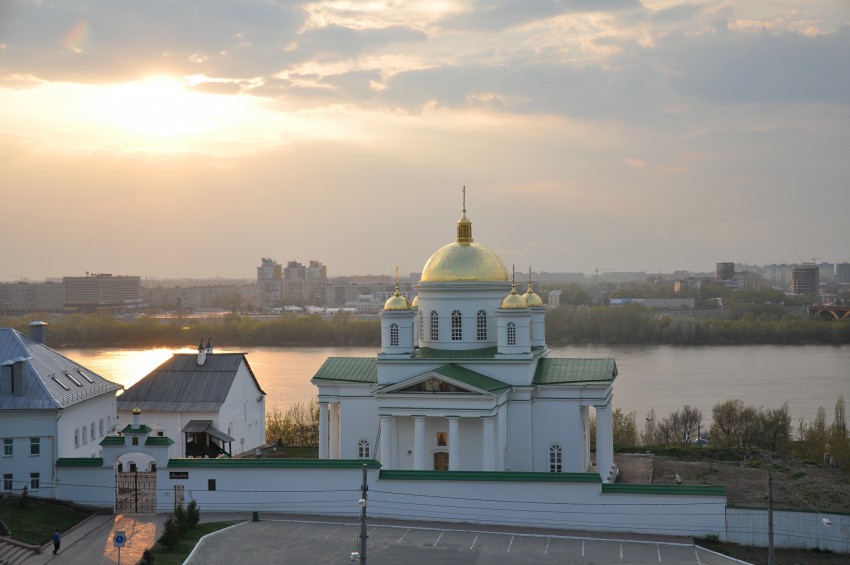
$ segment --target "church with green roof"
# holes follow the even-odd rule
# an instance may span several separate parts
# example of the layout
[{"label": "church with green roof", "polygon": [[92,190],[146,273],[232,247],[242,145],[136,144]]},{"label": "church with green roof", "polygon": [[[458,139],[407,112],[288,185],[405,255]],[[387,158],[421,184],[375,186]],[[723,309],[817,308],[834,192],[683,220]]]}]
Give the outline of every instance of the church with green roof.
[{"label": "church with green roof", "polygon": [[[613,457],[611,392],[618,371],[614,359],[549,358],[545,329],[546,307],[528,280],[528,290],[520,295],[513,278],[498,255],[474,239],[464,205],[455,240],[436,251],[426,262],[412,302],[396,291],[381,311],[381,349],[374,358],[329,357],[311,380],[319,388],[320,430],[319,456],[323,459],[377,459],[385,470],[515,471],[565,473],[598,473],[603,483],[615,482],[617,473]],[[590,418],[594,412],[596,421],[595,445],[591,445]]]}]

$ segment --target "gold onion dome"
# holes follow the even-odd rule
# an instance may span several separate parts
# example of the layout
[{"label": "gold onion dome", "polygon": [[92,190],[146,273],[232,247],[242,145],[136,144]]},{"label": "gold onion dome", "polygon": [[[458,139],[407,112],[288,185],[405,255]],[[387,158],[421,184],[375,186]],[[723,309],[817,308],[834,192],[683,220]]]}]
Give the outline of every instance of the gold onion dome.
[{"label": "gold onion dome", "polygon": [[533,292],[532,286],[529,284],[528,290],[523,296],[526,302],[529,307],[536,307],[543,306],[543,302],[540,296]]},{"label": "gold onion dome", "polygon": [[399,290],[397,288],[394,295],[389,298],[385,303],[384,308],[386,310],[406,310],[410,309],[410,304],[406,298],[400,294]]},{"label": "gold onion dome", "polygon": [[425,264],[420,281],[425,282],[468,281],[508,281],[508,272],[502,260],[491,250],[485,246],[474,242],[472,238],[472,224],[467,217],[465,207],[462,216],[457,224],[457,240],[441,248],[434,253]]},{"label": "gold onion dome", "polygon": [[410,305],[411,308],[418,308],[419,306],[419,295],[416,295]]},{"label": "gold onion dome", "polygon": [[513,287],[509,295],[502,300],[500,307],[502,309],[524,309],[529,306],[524,297],[518,294],[515,287]]}]

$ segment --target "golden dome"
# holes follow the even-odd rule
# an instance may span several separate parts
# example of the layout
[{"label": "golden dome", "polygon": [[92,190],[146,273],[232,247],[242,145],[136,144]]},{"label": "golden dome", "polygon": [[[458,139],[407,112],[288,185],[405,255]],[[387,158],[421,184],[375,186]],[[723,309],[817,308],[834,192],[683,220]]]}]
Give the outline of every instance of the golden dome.
[{"label": "golden dome", "polygon": [[524,309],[528,307],[528,305],[524,297],[519,295],[516,291],[515,287],[513,287],[509,295],[504,298],[501,303],[500,308],[505,309]]},{"label": "golden dome", "polygon": [[387,310],[406,310],[410,309],[410,305],[407,299],[399,293],[398,288],[392,297],[391,297],[385,302],[384,309]]},{"label": "golden dome", "polygon": [[472,235],[472,224],[466,215],[464,186],[464,205],[461,218],[457,221],[457,234],[456,241],[445,246],[436,251],[425,264],[421,277],[421,282],[470,281],[508,281],[507,269],[501,259],[491,250],[485,246],[474,242]]},{"label": "golden dome", "polygon": [[419,295],[416,295],[411,303],[411,308],[418,308],[419,306]]},{"label": "golden dome", "polygon": [[523,296],[526,302],[529,307],[536,307],[543,306],[543,302],[540,296],[533,292],[532,286],[530,284],[527,291]]},{"label": "golden dome", "polygon": [[443,247],[434,253],[425,264],[421,277],[421,282],[456,281],[509,281],[507,269],[501,259],[491,250],[485,246],[474,242],[466,243],[453,242]]}]

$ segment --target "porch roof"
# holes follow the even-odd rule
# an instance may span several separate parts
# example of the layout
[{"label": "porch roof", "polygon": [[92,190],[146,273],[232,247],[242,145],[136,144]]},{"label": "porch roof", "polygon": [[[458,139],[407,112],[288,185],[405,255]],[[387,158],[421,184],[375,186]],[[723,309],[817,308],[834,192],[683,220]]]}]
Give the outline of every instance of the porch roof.
[{"label": "porch roof", "polygon": [[212,425],[212,420],[191,420],[182,430],[183,433],[205,433],[219,440],[230,444],[236,440],[227,434],[216,428]]}]

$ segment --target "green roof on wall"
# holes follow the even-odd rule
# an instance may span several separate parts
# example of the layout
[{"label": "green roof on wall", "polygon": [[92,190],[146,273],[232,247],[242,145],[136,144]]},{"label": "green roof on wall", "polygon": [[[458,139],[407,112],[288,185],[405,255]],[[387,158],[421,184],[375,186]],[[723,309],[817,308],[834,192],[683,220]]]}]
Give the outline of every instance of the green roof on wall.
[{"label": "green roof on wall", "polygon": [[398,470],[381,470],[379,476],[380,480],[407,480],[430,481],[434,480],[447,481],[478,481],[501,482],[552,482],[575,483],[600,483],[601,479],[597,473],[558,473],[528,472],[446,471]]},{"label": "green roof on wall", "polygon": [[612,484],[602,484],[602,494],[636,494],[659,495],[702,496],[725,496],[725,487],[721,486],[693,485],[672,485],[650,484],[631,484],[616,483]]},{"label": "green roof on wall", "polygon": [[183,459],[170,459],[168,463],[168,469],[177,468],[255,468],[259,469],[267,468],[318,469],[361,469],[365,463],[369,469],[380,469],[380,464],[376,460],[354,459],[296,459],[274,458],[217,458],[213,459],[191,458]]}]

